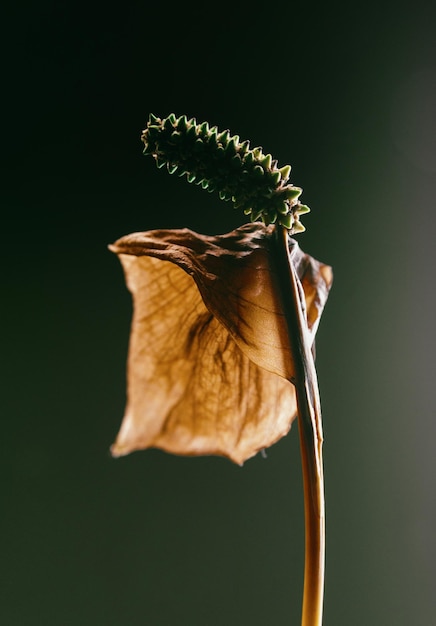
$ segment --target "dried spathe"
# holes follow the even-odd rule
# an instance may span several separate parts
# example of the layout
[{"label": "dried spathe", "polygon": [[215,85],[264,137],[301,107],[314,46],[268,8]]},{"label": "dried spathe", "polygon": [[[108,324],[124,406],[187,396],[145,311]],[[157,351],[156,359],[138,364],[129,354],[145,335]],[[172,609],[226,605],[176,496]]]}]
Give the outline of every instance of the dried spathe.
[{"label": "dried spathe", "polygon": [[[112,452],[115,456],[150,447],[186,455],[220,454],[240,463],[272,444],[288,432],[296,413],[292,356],[275,275],[273,256],[271,252],[273,228],[254,222],[221,236],[200,235],[189,230],[159,230],[131,234],[117,241],[111,248],[120,257],[134,304],[128,363],[128,388],[126,412]],[[293,261],[303,289],[309,332],[313,340],[331,282],[331,269],[300,251],[295,241],[290,240]]]}]

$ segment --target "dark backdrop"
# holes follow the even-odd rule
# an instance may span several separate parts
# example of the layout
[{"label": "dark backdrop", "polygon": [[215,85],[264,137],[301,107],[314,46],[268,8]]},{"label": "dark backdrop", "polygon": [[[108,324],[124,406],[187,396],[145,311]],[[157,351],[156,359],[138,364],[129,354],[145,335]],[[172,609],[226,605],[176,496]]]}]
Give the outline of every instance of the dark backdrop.
[{"label": "dark backdrop", "polygon": [[302,248],[335,267],[335,283],[319,331],[317,363],[324,415],[327,524],[326,626],[429,626],[434,620],[435,540],[434,276],[435,118],[436,99],[435,24],[430,2],[368,2],[360,5],[304,2],[211,4],[32,2],[4,4],[2,45],[2,356],[1,371],[2,478],[0,622],[8,626],[278,626],[299,623],[303,568],[303,514],[297,429],[268,451],[267,459],[255,457],[240,468],[220,458],[185,459],[150,450],[113,461],[107,452],[120,424],[125,398],[125,365],[131,309],[120,266],[106,245],[131,231],[186,226],[208,233],[224,232],[240,224],[243,217],[213,196],[168,175],[141,154],[140,133],[150,112],[192,115],[247,138],[293,168],[292,181],[304,188],[304,200],[313,210],[304,220],[308,231],[298,237]]}]

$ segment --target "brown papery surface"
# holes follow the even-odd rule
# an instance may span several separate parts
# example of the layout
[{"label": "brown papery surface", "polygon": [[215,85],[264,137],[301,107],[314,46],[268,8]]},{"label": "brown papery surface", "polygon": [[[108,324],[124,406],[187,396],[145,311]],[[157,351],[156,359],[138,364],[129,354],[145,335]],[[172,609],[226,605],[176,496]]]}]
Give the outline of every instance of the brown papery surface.
[{"label": "brown papery surface", "polygon": [[[260,450],[270,446],[288,432],[296,415],[295,391],[290,381],[294,374],[291,352],[270,252],[273,229],[258,223],[246,225],[225,235],[213,236],[200,235],[189,230],[158,230],[131,234],[117,241],[110,249],[119,255],[133,299],[134,309],[129,347],[127,405],[120,431],[111,450],[115,457],[135,450],[153,447],[184,455],[223,455],[240,464]],[[291,239],[293,261],[302,284],[310,334],[313,339],[332,279],[330,268],[303,253]]]}]

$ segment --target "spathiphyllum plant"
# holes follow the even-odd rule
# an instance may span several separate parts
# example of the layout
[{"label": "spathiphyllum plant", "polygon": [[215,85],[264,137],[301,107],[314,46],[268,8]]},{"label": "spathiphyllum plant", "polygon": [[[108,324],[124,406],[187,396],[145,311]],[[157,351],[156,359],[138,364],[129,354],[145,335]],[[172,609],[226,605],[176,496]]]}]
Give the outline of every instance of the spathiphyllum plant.
[{"label": "spathiphyllum plant", "polygon": [[135,304],[129,345],[127,405],[120,430],[111,450],[116,457],[141,449],[156,448],[181,455],[221,455],[240,465],[287,434],[294,419],[298,418],[304,486],[306,539],[302,626],[321,626],[324,583],[324,499],[321,412],[313,352],[315,334],[332,281],[331,268],[302,252],[292,235],[305,231],[299,217],[310,209],[298,201],[302,190],[289,182],[290,166],[278,167],[277,162],[235,135],[182,116],[171,115],[163,119],[151,115],[142,136],[144,154],[151,155],[159,166],[233,203],[250,221],[230,233],[207,237],[187,229],[141,231],[121,238],[109,248],[119,256]]}]

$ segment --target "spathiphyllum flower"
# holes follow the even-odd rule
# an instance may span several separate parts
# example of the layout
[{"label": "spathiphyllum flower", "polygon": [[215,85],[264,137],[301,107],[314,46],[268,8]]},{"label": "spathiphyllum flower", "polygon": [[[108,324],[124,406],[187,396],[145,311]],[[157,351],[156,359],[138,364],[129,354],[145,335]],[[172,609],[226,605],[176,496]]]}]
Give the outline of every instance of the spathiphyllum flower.
[{"label": "spathiphyllum flower", "polygon": [[[113,456],[120,456],[139,449],[156,448],[182,455],[222,455],[239,464],[275,442],[288,432],[297,412],[294,380],[294,365],[278,282],[273,250],[273,227],[259,222],[245,225],[227,234],[215,236],[200,235],[187,229],[140,232],[123,237],[109,248],[120,257],[134,304],[128,363],[128,391],[127,406],[120,431],[112,448]],[[307,317],[308,341],[312,343],[332,280],[331,269],[302,252],[295,240],[289,239],[291,258],[301,284],[301,301]]]},{"label": "spathiphyllum flower", "polygon": [[120,257],[134,305],[128,360],[127,404],[121,428],[111,449],[114,456],[121,456],[140,449],[157,448],[180,455],[220,455],[240,464],[287,434],[294,419],[298,417],[305,509],[305,569],[301,626],[322,626],[323,607],[325,527],[321,413],[313,347],[318,324],[332,281],[332,269],[304,253],[290,236],[305,230],[298,218],[310,209],[298,201],[302,190],[289,182],[290,166],[278,168],[277,162],[259,148],[251,149],[248,141],[240,142],[238,136],[186,117],[171,115],[163,119],[151,115],[142,136],[145,154],[153,156],[157,164],[210,192],[217,191],[221,199],[233,202],[252,222],[226,234],[213,236],[198,234],[188,229],[139,232],[122,237],[109,248]]}]

